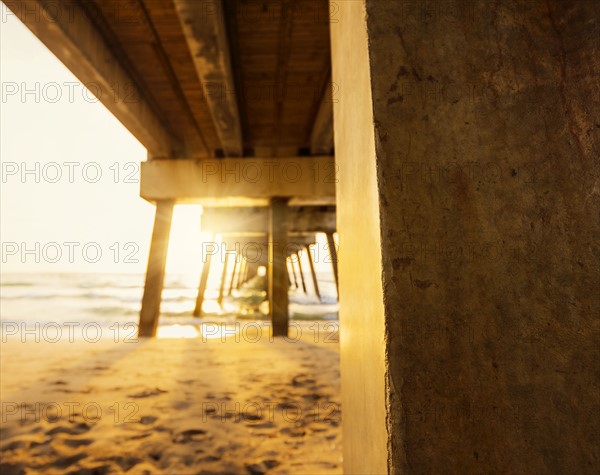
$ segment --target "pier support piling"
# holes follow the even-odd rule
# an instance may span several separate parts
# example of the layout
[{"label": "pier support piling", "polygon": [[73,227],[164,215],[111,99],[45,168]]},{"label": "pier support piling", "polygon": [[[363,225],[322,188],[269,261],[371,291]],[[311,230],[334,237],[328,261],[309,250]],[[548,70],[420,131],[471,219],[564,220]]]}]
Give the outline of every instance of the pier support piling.
[{"label": "pier support piling", "polygon": [[247,264],[245,259],[242,255],[241,259],[239,269],[238,277],[236,283],[236,289],[239,289],[245,282],[245,276],[247,269]]},{"label": "pier support piling", "polygon": [[296,251],[296,255],[298,259],[298,268],[301,280],[301,282],[304,294],[307,294],[307,289],[303,271],[301,260],[301,255],[300,251]]},{"label": "pier support piling", "polygon": [[156,334],[160,312],[160,308],[170,233],[174,203],[173,201],[157,201],[156,208],[154,226],[152,234],[151,242],[139,321],[138,334],[141,337],[154,337]]},{"label": "pier support piling", "polygon": [[287,336],[289,319],[288,310],[288,286],[286,285],[287,263],[287,254],[286,250],[288,237],[287,212],[287,204],[288,200],[284,198],[275,198],[271,200],[269,211],[269,273],[269,294],[270,312],[273,336]]},{"label": "pier support piling", "polygon": [[228,266],[229,252],[225,252],[224,255],[224,262],[222,270],[221,280],[220,284],[219,293],[217,301],[220,307],[221,305],[222,308],[223,297],[224,295],[225,283],[227,271]]},{"label": "pier support piling", "polygon": [[332,263],[334,277],[336,286],[336,290],[339,298],[339,288],[338,265],[338,255],[333,233],[326,233],[328,245],[329,252]]},{"label": "pier support piling", "polygon": [[298,280],[296,275],[296,271],[295,267],[294,262],[291,256],[290,255],[290,260],[291,274],[293,278],[293,284],[296,289],[300,288],[299,287]]},{"label": "pier support piling", "polygon": [[[211,266],[212,257],[212,253],[207,253],[207,255],[203,257],[203,263],[202,268],[196,301],[195,307],[193,312],[193,316],[198,317],[202,316],[202,305],[204,300],[204,296],[206,289]],[[215,243],[210,243],[213,245]]]},{"label": "pier support piling", "polygon": [[236,273],[237,272],[239,267],[238,264],[238,254],[234,253],[233,255],[234,259],[234,264],[230,280],[228,292],[228,296],[231,296],[235,283]]},{"label": "pier support piling", "polygon": [[310,246],[306,244],[305,248],[307,252],[309,264],[310,269],[314,288],[317,297],[321,302],[321,296],[318,283],[313,257],[310,250]]}]

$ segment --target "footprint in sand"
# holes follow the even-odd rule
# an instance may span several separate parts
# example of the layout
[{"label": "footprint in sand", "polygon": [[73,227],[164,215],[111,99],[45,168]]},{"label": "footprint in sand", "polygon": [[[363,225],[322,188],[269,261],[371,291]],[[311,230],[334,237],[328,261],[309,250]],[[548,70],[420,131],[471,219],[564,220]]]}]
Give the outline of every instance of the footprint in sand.
[{"label": "footprint in sand", "polygon": [[128,395],[128,397],[135,398],[145,398],[158,395],[165,393],[169,392],[168,391],[160,389],[161,388],[155,388],[153,389],[149,389],[133,394]]},{"label": "footprint in sand", "polygon": [[280,431],[281,434],[287,435],[291,437],[303,437],[306,435],[306,431],[303,429],[294,427],[292,428],[285,428]]},{"label": "footprint in sand", "polygon": [[148,437],[153,434],[150,432],[146,432],[148,433],[144,433],[136,435],[129,437],[129,440],[136,440],[143,439]]},{"label": "footprint in sand", "polygon": [[25,471],[25,464],[23,463],[14,464],[10,463],[0,463],[0,472],[4,475],[22,475]]},{"label": "footprint in sand", "polygon": [[278,409],[298,409],[298,404],[293,402],[294,401],[284,401],[282,402],[277,404],[276,407]]},{"label": "footprint in sand", "polygon": [[143,425],[149,425],[153,423],[158,420],[158,418],[154,416],[142,416],[138,422]]},{"label": "footprint in sand", "polygon": [[258,421],[263,419],[263,418],[260,414],[250,413],[243,413],[242,418],[247,421]]},{"label": "footprint in sand", "polygon": [[274,423],[269,421],[268,422],[256,423],[250,423],[246,424],[247,427],[255,429],[269,429],[274,428],[276,427]]},{"label": "footprint in sand", "polygon": [[310,393],[302,395],[302,398],[311,401],[316,401],[322,399],[324,396],[320,394],[316,393],[312,392],[314,393]]},{"label": "footprint in sand", "polygon": [[52,462],[45,467],[48,468],[56,468],[56,467],[65,469],[75,464],[81,460],[87,457],[87,454],[83,453],[79,453],[73,455],[60,457]]},{"label": "footprint in sand", "polygon": [[78,423],[71,427],[65,426],[59,426],[49,430],[45,432],[48,435],[62,434],[62,433],[70,435],[80,435],[88,431],[92,428],[86,423]]},{"label": "footprint in sand", "polygon": [[171,405],[173,409],[177,410],[181,410],[189,408],[191,405],[189,402],[185,401],[174,401]]},{"label": "footprint in sand", "polygon": [[192,441],[197,441],[202,440],[203,437],[199,437],[205,435],[207,431],[200,429],[189,429],[178,434],[173,437],[172,441],[175,443],[188,443]]},{"label": "footprint in sand", "polygon": [[111,472],[111,465],[101,465],[96,467],[84,468],[79,468],[75,470],[66,473],[65,475],[106,475]]},{"label": "footprint in sand", "polygon": [[141,458],[133,456],[115,456],[99,459],[102,461],[109,462],[113,462],[117,464],[122,470],[126,472],[139,463],[143,461]]},{"label": "footprint in sand", "polygon": [[245,467],[247,471],[250,475],[261,475],[266,474],[269,469],[276,467],[281,464],[279,461],[272,459],[268,459],[258,463],[250,464],[246,464]]},{"label": "footprint in sand", "polygon": [[311,431],[315,433],[326,432],[330,429],[326,427],[310,427]]},{"label": "footprint in sand", "polygon": [[42,441],[32,441],[30,445],[30,448],[33,449],[46,446],[51,443],[53,439],[50,437],[49,437]]},{"label": "footprint in sand", "polygon": [[65,439],[61,442],[69,447],[76,448],[90,445],[94,442],[93,439]]},{"label": "footprint in sand", "polygon": [[25,440],[14,440],[0,447],[0,453],[3,453],[7,451],[12,451],[27,448],[29,444],[29,441]]},{"label": "footprint in sand", "polygon": [[292,378],[292,385],[295,387],[310,385],[315,384],[316,380],[313,379],[302,373],[303,374],[299,374]]},{"label": "footprint in sand", "polygon": [[47,458],[56,457],[58,454],[57,450],[53,446],[49,441],[48,443],[36,445],[35,447],[32,445],[29,451],[30,454],[35,457],[42,457]]},{"label": "footprint in sand", "polygon": [[56,392],[60,392],[69,394],[71,393],[75,393],[88,394],[92,392],[93,392],[93,388],[89,387],[88,387],[77,390],[67,389],[68,388],[61,389],[57,389]]}]

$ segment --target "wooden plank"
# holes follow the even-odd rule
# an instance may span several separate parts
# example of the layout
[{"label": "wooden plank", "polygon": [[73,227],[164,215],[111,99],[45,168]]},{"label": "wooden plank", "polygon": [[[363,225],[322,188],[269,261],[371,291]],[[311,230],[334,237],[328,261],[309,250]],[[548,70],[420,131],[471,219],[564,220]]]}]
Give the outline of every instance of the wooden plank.
[{"label": "wooden plank", "polygon": [[223,2],[219,0],[213,0],[209,2],[194,0],[174,0],[189,49],[211,113],[214,125],[220,140],[225,156],[232,157],[243,156],[242,132],[235,92],[235,85],[232,70],[229,46],[223,13]]}]

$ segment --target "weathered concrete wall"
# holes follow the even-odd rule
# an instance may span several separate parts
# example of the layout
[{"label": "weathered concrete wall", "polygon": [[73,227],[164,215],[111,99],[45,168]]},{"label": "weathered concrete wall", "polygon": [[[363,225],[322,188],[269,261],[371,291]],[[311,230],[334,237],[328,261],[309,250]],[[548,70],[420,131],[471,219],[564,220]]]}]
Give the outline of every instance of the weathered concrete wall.
[{"label": "weathered concrete wall", "polygon": [[[357,449],[380,422],[381,386],[392,401],[387,421],[391,445],[379,442],[378,451],[389,453],[388,468],[391,473],[597,473],[599,469],[599,274],[598,246],[600,126],[599,2],[512,1],[416,2],[366,0],[371,88],[358,81],[364,38],[357,2],[340,2],[340,22],[333,26],[334,80],[343,92],[335,109],[336,153],[340,169],[338,204],[340,247],[343,393],[346,469],[349,473],[380,473],[381,454],[376,452],[372,471]],[[363,289],[347,262],[351,258],[358,269],[378,259],[372,251],[352,244],[377,243],[363,217],[376,206],[381,222],[381,268],[373,272],[382,279],[383,298],[369,276]],[[345,194],[353,183],[347,174],[371,172],[377,166],[377,184],[368,183],[368,208],[362,208],[365,193]],[[351,41],[360,61],[344,68],[343,34],[361,36]],[[385,344],[359,333],[373,325],[382,336],[385,324]],[[377,387],[373,423],[366,408],[371,406],[372,388]],[[365,152],[374,128],[375,156]],[[367,375],[354,370],[359,364],[371,369]],[[384,318],[373,301],[380,299],[384,305]],[[387,376],[379,358],[386,353]],[[375,206],[371,201],[374,186],[378,191]]]}]

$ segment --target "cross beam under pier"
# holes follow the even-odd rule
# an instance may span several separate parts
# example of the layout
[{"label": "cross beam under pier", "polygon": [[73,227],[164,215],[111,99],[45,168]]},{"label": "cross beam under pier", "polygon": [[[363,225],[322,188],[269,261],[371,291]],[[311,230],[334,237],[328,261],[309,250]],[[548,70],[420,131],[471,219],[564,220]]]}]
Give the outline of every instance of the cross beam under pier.
[{"label": "cross beam under pier", "polygon": [[151,202],[168,199],[184,204],[201,204],[205,206],[227,207],[232,206],[269,206],[271,198],[286,198],[290,206],[313,205],[335,205],[335,188],[336,182],[334,157],[319,157],[265,158],[238,158],[195,160],[188,159],[172,160],[155,159],[141,163],[140,196]]}]

